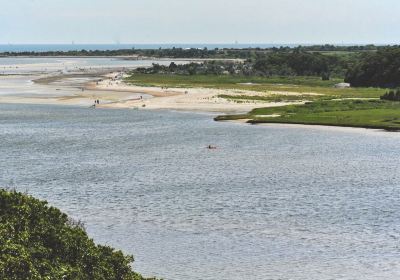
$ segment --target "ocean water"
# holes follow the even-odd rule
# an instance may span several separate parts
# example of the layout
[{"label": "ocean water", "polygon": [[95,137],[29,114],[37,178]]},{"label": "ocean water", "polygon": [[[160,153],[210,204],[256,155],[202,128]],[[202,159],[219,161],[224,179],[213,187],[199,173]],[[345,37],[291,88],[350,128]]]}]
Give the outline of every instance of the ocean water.
[{"label": "ocean water", "polygon": [[[163,111],[101,110],[57,106],[21,105],[0,105],[0,185],[25,191],[58,207],[76,219],[84,221],[88,232],[96,241],[110,245],[135,255],[134,268],[146,275],[153,275],[166,279],[314,279],[318,280],[339,279],[400,279],[400,171],[399,134],[369,130],[294,126],[252,126],[239,124],[214,122],[211,115]],[[211,151],[205,147],[211,143],[219,148]]]}]

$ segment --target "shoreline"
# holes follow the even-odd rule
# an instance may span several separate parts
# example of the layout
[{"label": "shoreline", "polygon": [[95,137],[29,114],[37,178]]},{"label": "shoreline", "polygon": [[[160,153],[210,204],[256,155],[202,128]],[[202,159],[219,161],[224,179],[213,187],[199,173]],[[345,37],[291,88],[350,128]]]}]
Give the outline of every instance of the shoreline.
[{"label": "shoreline", "polygon": [[248,90],[207,88],[195,87],[180,87],[166,88],[154,86],[143,86],[124,83],[125,73],[119,73],[112,73],[104,76],[107,78],[99,82],[91,82],[86,84],[86,89],[89,90],[111,92],[129,92],[140,95],[146,94],[151,96],[151,98],[147,98],[131,100],[126,100],[119,102],[104,104],[100,104],[99,108],[130,108],[153,109],[168,109],[184,111],[197,111],[219,113],[246,113],[256,108],[265,107],[272,107],[283,106],[291,104],[301,104],[304,102],[275,102],[253,101],[238,103],[218,96],[225,94],[234,95],[262,95],[267,93],[262,93]]},{"label": "shoreline", "polygon": [[[71,91],[69,95],[59,94],[51,100],[51,104],[56,103],[58,101],[65,105],[80,105],[83,103],[87,106],[92,106],[95,100],[99,100],[101,104],[96,104],[96,108],[100,108],[119,109],[123,108],[130,109],[168,109],[180,111],[194,111],[218,113],[246,113],[256,108],[263,107],[271,107],[282,106],[292,104],[301,104],[304,102],[275,102],[255,101],[243,102],[239,103],[219,97],[219,95],[227,94],[232,95],[259,95],[268,94],[248,90],[203,88],[193,87],[195,88],[166,88],[154,86],[144,86],[127,84],[123,81],[127,73],[120,68],[110,69],[111,68],[98,71],[49,75],[42,76],[32,80],[35,85],[40,85],[64,93],[66,89]],[[49,98],[32,100],[18,100],[11,97],[6,103],[42,103],[46,104],[49,103]],[[4,97],[0,98],[0,102],[4,102]]]},{"label": "shoreline", "polygon": [[400,129],[388,129],[380,127],[352,126],[328,124],[321,124],[299,123],[295,123],[273,122],[251,122],[252,119],[233,119],[231,120],[216,120],[214,121],[223,123],[223,122],[240,124],[256,126],[275,127],[295,128],[320,129],[320,130],[324,129],[332,131],[332,130],[353,131],[359,130],[360,132],[363,131],[385,132],[385,133],[389,132],[393,132],[395,133],[400,131]]},{"label": "shoreline", "polygon": [[[251,119],[233,119],[231,120],[214,120],[215,122],[224,123],[228,123],[240,125],[246,125],[262,127],[276,127],[292,129],[300,128],[311,129],[325,130],[329,131],[358,132],[375,132],[373,133],[379,132],[384,133],[387,135],[392,133],[397,134],[400,130],[393,130],[376,127],[347,126],[339,125],[308,124],[296,123],[250,123]],[[88,109],[95,109],[91,107],[86,107],[82,105],[73,104],[51,103],[37,103],[27,102],[23,103],[19,102],[18,103],[12,102],[1,102],[0,104],[15,105],[57,106],[72,107]],[[207,111],[183,110],[168,108],[163,109],[159,108],[160,109],[150,109],[156,111],[165,111],[185,113],[199,114],[203,114],[211,117],[218,116],[217,112]],[[130,108],[124,107],[112,107],[108,108],[103,106],[101,109],[106,110],[131,110]]]}]

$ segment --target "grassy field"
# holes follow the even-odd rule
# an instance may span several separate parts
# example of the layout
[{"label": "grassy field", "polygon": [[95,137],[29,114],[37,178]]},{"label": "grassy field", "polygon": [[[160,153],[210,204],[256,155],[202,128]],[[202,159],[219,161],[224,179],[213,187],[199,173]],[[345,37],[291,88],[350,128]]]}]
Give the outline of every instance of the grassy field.
[{"label": "grassy field", "polygon": [[257,124],[258,123],[283,123],[302,124],[319,125],[342,126],[353,127],[376,128],[388,130],[400,130],[400,102],[395,102],[376,100],[343,100],[341,101],[319,101],[307,103],[303,105],[293,105],[270,108],[260,108],[243,115],[219,116],[216,120],[250,119],[249,123]]},{"label": "grassy field", "polygon": [[308,101],[319,100],[323,100],[325,96],[311,95],[292,95],[276,94],[261,96],[237,95],[233,95],[221,94],[216,97],[221,98],[222,98],[238,103],[244,103],[253,101],[276,102],[289,102],[302,101],[306,100]]},{"label": "grassy field", "polygon": [[191,76],[179,75],[147,74],[135,74],[125,80],[128,83],[143,86],[147,86],[189,88],[197,87],[208,88],[250,90],[260,92],[276,91],[300,93],[314,93],[326,95],[324,99],[328,98],[377,98],[385,92],[385,89],[367,88],[356,88],[340,89],[334,88],[334,85],[343,81],[343,79],[334,78],[328,81],[322,81],[320,77],[251,77],[227,75],[195,75]]}]

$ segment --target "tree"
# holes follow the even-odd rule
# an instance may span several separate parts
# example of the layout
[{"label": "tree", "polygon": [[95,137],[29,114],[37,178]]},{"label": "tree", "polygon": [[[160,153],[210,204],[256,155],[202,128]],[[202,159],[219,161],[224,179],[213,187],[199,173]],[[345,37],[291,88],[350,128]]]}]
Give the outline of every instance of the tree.
[{"label": "tree", "polygon": [[392,88],[400,86],[400,47],[388,47],[377,50],[377,52],[373,52],[365,53],[360,59],[360,60],[351,67],[346,74],[345,81],[356,87],[358,86],[371,87],[388,87]]}]

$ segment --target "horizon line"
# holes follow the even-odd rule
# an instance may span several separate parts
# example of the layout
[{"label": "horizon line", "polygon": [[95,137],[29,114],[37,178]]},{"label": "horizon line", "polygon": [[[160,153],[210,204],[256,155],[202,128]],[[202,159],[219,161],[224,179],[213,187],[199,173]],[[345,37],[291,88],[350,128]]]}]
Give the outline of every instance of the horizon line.
[{"label": "horizon line", "polygon": [[6,43],[0,42],[0,45],[175,45],[173,44],[180,45],[248,45],[258,45],[256,44],[263,45],[396,45],[400,44],[400,42],[368,42],[370,43],[362,42],[349,42],[351,43],[343,42],[338,43],[336,42],[312,42],[290,43],[276,43],[254,42],[238,42],[228,43],[224,42],[214,43],[203,42],[189,43],[185,42],[159,43],[161,42],[153,43],[114,43],[110,42],[106,43],[102,42],[91,43],[83,42],[63,43],[59,42],[53,43],[20,43],[22,42],[14,43],[9,43],[11,42]]}]

